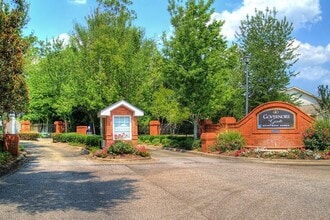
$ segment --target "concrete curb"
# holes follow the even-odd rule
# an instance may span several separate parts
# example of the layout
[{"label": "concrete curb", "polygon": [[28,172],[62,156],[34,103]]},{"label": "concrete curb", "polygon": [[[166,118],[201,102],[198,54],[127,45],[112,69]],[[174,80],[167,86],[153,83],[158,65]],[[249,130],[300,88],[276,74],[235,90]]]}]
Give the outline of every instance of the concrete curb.
[{"label": "concrete curb", "polygon": [[250,162],[268,164],[288,165],[313,166],[330,166],[330,160],[313,160],[285,159],[274,159],[260,158],[256,158],[240,157],[226,156],[214,154],[188,150],[172,148],[168,147],[164,147],[163,150],[176,151],[176,152],[187,153],[201,156],[206,157],[223,159],[227,160],[240,161]]}]

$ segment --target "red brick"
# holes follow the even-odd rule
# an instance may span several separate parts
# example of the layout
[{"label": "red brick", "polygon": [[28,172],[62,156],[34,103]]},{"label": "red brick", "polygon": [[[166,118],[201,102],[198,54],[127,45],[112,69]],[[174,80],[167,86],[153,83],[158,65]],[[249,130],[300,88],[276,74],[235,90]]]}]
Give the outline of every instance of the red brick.
[{"label": "red brick", "polygon": [[[308,128],[312,126],[314,119],[309,116],[303,112],[295,106],[291,104],[283,102],[276,101],[274,102],[269,102],[259,106],[252,111],[245,117],[241,121],[237,122],[235,118],[229,117],[221,118],[218,124],[205,124],[201,130],[207,133],[213,132],[217,134],[225,131],[226,130],[236,130],[240,132],[244,137],[246,141],[247,147],[253,147],[274,148],[278,149],[299,148],[303,148],[303,138],[302,133]],[[262,112],[270,109],[281,109],[289,111],[293,113],[295,117],[295,127],[286,129],[257,129],[257,115]],[[211,145],[215,143],[208,137],[206,137],[202,132],[201,138],[207,145]],[[205,146],[202,150],[207,150]],[[204,141],[203,138],[208,138]]]},{"label": "red brick", "polygon": [[160,135],[160,122],[157,120],[153,120],[149,122],[149,129],[150,133],[149,134],[153,136]]}]

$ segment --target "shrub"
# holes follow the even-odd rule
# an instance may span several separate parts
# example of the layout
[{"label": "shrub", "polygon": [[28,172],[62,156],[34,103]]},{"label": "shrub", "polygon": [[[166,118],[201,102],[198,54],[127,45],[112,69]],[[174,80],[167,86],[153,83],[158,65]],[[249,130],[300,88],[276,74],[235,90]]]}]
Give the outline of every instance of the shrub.
[{"label": "shrub", "polygon": [[168,139],[170,138],[164,138],[166,139],[162,139],[161,144],[162,142],[163,147],[167,147],[171,146],[172,140]]},{"label": "shrub", "polygon": [[6,152],[0,152],[0,164],[5,164],[9,162],[11,159],[12,161],[12,155],[8,152],[4,151]]},{"label": "shrub", "polygon": [[324,150],[330,147],[330,120],[328,119],[322,119],[320,120],[319,120],[314,124],[312,128],[307,129],[303,134],[303,141],[306,149],[309,149],[314,151],[323,150]]},{"label": "shrub", "polygon": [[178,143],[179,145],[179,149],[180,148],[188,150],[192,150],[193,148],[194,139],[192,138],[187,138],[182,140],[181,139]]},{"label": "shrub", "polygon": [[200,148],[200,142],[197,141],[195,144],[193,137],[187,136],[166,135],[158,135],[154,136],[148,135],[140,135],[139,138],[139,143],[158,145],[160,144],[164,147],[169,147],[186,149],[188,150]]},{"label": "shrub", "polygon": [[147,151],[147,149],[143,146],[139,146],[141,147],[137,147],[136,150],[136,155],[140,155],[142,157],[150,157],[150,155]]},{"label": "shrub", "polygon": [[102,138],[100,135],[87,135],[85,142],[86,146],[96,147],[100,147],[101,146]]},{"label": "shrub", "polygon": [[245,141],[243,136],[239,132],[235,131],[226,131],[228,132],[220,133],[217,137],[216,144],[218,148],[222,152],[234,150],[238,150],[242,149],[245,145]]},{"label": "shrub", "polygon": [[99,157],[106,158],[108,155],[108,150],[110,146],[109,146],[107,147],[106,147],[102,149],[100,149],[95,151],[94,156]]},{"label": "shrub", "polygon": [[114,155],[131,154],[135,153],[136,150],[135,149],[132,145],[126,142],[120,141],[115,141],[115,143],[108,148],[108,153]]},{"label": "shrub", "polygon": [[200,149],[201,147],[201,141],[199,138],[198,140],[194,140],[192,145],[192,149]]},{"label": "shrub", "polygon": [[36,139],[40,138],[40,134],[36,132],[29,132],[27,133],[20,133],[19,136],[21,140],[38,140]]},{"label": "shrub", "polygon": [[60,138],[61,134],[57,133],[53,133],[51,137],[52,137],[54,143],[60,142],[61,139]]},{"label": "shrub", "polygon": [[156,146],[160,145],[161,142],[159,138],[156,138],[152,140],[152,144]]},{"label": "shrub", "polygon": [[25,147],[23,145],[19,145],[19,151],[25,151]]},{"label": "shrub", "polygon": [[79,144],[84,144],[86,143],[86,139],[87,135],[85,135],[74,133],[64,133],[60,135],[60,142],[68,143]]},{"label": "shrub", "polygon": [[60,134],[54,134],[52,135],[53,141],[54,143],[59,142],[77,144],[81,144],[92,147],[100,147],[101,145],[102,137],[99,135],[86,135],[74,133],[62,133]]}]

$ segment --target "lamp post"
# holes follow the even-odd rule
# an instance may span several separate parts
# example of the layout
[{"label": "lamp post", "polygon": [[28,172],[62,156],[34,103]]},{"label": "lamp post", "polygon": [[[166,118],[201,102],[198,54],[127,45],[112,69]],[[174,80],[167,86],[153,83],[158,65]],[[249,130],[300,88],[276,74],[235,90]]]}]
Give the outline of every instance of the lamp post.
[{"label": "lamp post", "polygon": [[246,101],[245,99],[245,111],[246,115],[247,115],[249,111],[248,108],[249,107],[248,100],[249,102],[248,98],[249,94],[248,87],[248,78],[249,80],[248,66],[250,62],[250,55],[246,55],[244,58],[245,64],[245,69],[246,79],[246,83],[245,87],[246,85],[245,97]]}]

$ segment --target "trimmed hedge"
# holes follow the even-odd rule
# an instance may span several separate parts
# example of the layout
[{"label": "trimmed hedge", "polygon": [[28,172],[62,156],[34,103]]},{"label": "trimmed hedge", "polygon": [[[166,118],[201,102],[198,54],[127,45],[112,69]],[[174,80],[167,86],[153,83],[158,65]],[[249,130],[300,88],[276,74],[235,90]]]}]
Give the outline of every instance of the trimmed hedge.
[{"label": "trimmed hedge", "polygon": [[190,136],[185,136],[165,135],[158,135],[154,136],[148,135],[140,135],[139,138],[139,143],[149,144],[156,145],[161,145],[164,147],[168,147],[179,148],[188,150],[197,149],[201,147],[200,139],[195,141],[194,142],[194,138]]},{"label": "trimmed hedge", "polygon": [[86,135],[74,133],[62,133],[60,134],[52,134],[53,141],[54,143],[59,142],[65,143],[82,144],[87,146],[88,147],[100,147],[101,145],[102,137],[99,135]]},{"label": "trimmed hedge", "polygon": [[20,140],[38,140],[39,137],[40,139],[40,134],[36,132],[31,132],[27,133],[19,133]]}]

